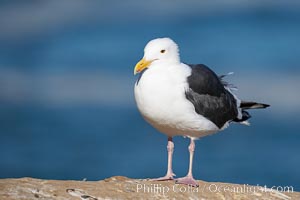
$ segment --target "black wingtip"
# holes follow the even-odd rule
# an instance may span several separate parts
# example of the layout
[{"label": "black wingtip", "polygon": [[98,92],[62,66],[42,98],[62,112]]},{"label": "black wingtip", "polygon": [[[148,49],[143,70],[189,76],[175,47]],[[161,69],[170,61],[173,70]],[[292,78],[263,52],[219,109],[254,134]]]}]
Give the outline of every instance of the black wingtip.
[{"label": "black wingtip", "polygon": [[263,109],[264,108],[270,107],[270,105],[266,104],[261,104],[263,105]]},{"label": "black wingtip", "polygon": [[240,107],[244,109],[260,109],[270,107],[270,105],[262,103],[252,102],[248,102],[242,101]]}]

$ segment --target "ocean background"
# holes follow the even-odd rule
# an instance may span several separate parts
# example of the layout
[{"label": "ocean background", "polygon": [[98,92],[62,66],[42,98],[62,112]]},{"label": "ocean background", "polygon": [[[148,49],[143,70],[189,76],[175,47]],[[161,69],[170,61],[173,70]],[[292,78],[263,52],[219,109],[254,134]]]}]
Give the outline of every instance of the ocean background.
[{"label": "ocean background", "polygon": [[[197,140],[194,162],[194,177],[202,180],[268,186],[292,186],[300,192],[300,130],[299,126],[300,106],[300,3],[291,0],[273,1],[266,0],[258,1],[235,0],[223,1],[164,1],[154,0],[142,2],[136,0],[122,1],[99,1],[69,0],[37,1],[0,1],[0,178],[32,177],[49,179],[96,180],[118,175],[134,178],[152,178],[164,175],[167,167],[166,137],[154,129],[143,120],[136,107],[133,92],[133,87],[136,79],[133,75],[133,68],[143,55],[143,48],[149,40],[159,37],[170,37],[178,43],[181,53],[181,60],[186,63],[204,63],[219,74],[235,73],[225,79],[238,87],[237,95],[242,99],[268,103],[272,106],[265,110],[252,110],[251,127],[233,124],[223,132]],[[177,177],[185,176],[188,168],[188,139],[181,137],[175,137],[174,170]]]}]

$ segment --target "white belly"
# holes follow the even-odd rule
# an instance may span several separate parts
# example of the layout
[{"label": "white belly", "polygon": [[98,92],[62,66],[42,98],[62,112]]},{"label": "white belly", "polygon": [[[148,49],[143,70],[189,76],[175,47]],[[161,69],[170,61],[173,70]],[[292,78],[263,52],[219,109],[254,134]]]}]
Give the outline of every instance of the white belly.
[{"label": "white belly", "polygon": [[183,64],[181,66],[176,68],[172,67],[162,69],[161,66],[152,66],[146,71],[144,73],[139,81],[135,86],[135,98],[139,110],[145,119],[147,121],[153,126],[161,132],[169,136],[181,135],[199,138],[200,137],[217,132],[219,130],[216,125],[204,117],[196,113],[193,104],[185,98],[185,92],[188,86],[186,78],[191,73],[190,68]]}]

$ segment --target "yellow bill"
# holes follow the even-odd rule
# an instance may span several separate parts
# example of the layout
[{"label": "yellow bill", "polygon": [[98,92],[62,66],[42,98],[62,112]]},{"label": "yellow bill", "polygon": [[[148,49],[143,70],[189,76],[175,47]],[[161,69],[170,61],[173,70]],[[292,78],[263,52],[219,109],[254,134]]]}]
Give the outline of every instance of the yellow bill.
[{"label": "yellow bill", "polygon": [[136,65],[134,69],[134,75],[135,75],[141,72],[146,68],[152,63],[152,61],[148,61],[143,58],[143,59],[140,60]]}]

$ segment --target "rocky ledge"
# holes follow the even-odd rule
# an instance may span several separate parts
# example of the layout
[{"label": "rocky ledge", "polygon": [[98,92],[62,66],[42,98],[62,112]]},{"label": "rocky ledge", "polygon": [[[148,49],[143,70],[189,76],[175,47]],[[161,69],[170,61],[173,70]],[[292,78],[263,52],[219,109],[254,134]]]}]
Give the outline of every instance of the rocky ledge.
[{"label": "rocky ledge", "polygon": [[222,199],[243,200],[261,199],[268,200],[287,200],[300,199],[300,193],[295,191],[290,187],[273,189],[255,186],[224,183],[209,182],[199,181],[199,188],[176,184],[172,181],[159,182],[155,181],[150,181],[146,179],[132,179],[120,176],[116,176],[99,181],[73,181],[51,180],[45,180],[29,178],[11,179],[0,179],[0,199],[6,200],[17,199],[30,199],[65,200],[63,199],[86,200],[115,199],[194,199],[209,200],[214,199],[218,200]]}]

